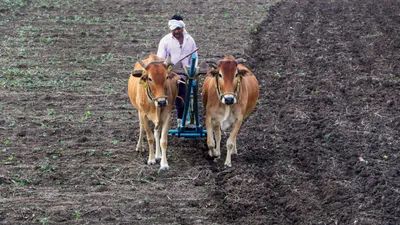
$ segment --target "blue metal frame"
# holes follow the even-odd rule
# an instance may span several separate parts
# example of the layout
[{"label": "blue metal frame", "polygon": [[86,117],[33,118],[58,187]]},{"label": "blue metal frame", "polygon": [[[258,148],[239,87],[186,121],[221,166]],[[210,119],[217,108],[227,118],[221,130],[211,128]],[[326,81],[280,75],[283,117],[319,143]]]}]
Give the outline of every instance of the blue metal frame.
[{"label": "blue metal frame", "polygon": [[[187,90],[184,101],[184,109],[182,122],[181,126],[178,126],[178,129],[171,129],[167,132],[169,136],[188,137],[205,137],[207,132],[200,123],[199,113],[198,108],[198,88],[196,80],[196,76],[198,73],[199,68],[196,67],[197,56],[193,54],[192,57],[190,66],[189,71],[185,70],[187,77]],[[189,120],[191,125],[195,125],[195,128],[190,128],[186,126],[186,121]]]}]

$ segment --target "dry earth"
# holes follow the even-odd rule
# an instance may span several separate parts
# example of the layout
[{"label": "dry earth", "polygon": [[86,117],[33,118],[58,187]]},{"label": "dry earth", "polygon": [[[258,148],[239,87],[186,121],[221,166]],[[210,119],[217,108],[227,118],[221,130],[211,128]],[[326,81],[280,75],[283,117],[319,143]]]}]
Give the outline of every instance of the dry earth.
[{"label": "dry earth", "polygon": [[[400,163],[399,156],[400,104],[398,98],[400,91],[400,2],[395,0],[313,1],[274,2],[270,1],[152,1],[5,0],[0,3],[0,114],[0,224],[315,224],[394,225],[400,222]],[[147,155],[134,152],[138,131],[138,119],[127,97],[126,88],[128,76],[137,55],[155,52],[160,38],[167,33],[167,21],[176,11],[184,16],[188,31],[198,43],[200,59],[230,55],[247,59],[248,65],[259,79],[261,92],[256,110],[245,122],[240,132],[238,155],[233,158],[233,168],[223,169],[224,150],[221,160],[214,162],[205,158],[206,144],[203,138],[170,138],[168,151],[169,171],[158,172],[158,166],[145,165]]]}]

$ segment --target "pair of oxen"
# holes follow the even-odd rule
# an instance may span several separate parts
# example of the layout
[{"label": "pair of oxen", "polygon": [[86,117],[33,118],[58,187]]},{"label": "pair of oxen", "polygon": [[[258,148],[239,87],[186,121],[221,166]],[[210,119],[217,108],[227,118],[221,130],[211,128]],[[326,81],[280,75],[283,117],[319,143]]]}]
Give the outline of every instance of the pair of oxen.
[{"label": "pair of oxen", "polygon": [[[221,154],[220,148],[221,136],[221,130],[230,129],[229,137],[226,143],[227,153],[224,165],[231,168],[231,154],[237,154],[237,149],[236,138],[243,121],[255,108],[259,94],[259,88],[257,79],[254,75],[243,63],[243,59],[236,59],[232,56],[227,56],[220,60],[210,62],[210,68],[207,73],[202,88],[202,101],[206,110],[205,123],[207,134],[207,145],[209,149],[208,153],[210,157],[219,158]],[[128,81],[128,94],[131,102],[138,112],[140,124],[139,138],[136,147],[136,151],[143,151],[143,133],[145,130],[147,136],[149,155],[147,163],[151,165],[156,163],[156,160],[160,160],[160,170],[167,170],[169,167],[166,156],[168,132],[170,125],[172,107],[178,92],[177,86],[180,76],[170,70],[172,64],[170,60],[160,58],[151,53],[148,58],[143,60],[139,59],[134,66],[133,71]],[[154,134],[151,129],[150,120],[154,125]],[[154,150],[154,140],[156,144],[155,153]]]}]

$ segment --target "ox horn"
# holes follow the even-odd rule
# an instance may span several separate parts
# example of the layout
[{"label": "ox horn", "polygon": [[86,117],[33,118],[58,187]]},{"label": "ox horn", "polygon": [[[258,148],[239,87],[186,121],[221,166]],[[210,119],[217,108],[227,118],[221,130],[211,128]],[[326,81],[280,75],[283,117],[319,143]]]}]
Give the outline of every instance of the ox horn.
[{"label": "ox horn", "polygon": [[169,53],[165,61],[164,62],[164,63],[167,67],[171,65],[172,65],[171,56],[171,54]]},{"label": "ox horn", "polygon": [[139,54],[137,57],[137,60],[141,66],[145,69],[146,69],[147,65],[141,60]]},{"label": "ox horn", "polygon": [[246,62],[246,60],[242,58],[239,58],[235,60],[238,64],[241,64]]}]

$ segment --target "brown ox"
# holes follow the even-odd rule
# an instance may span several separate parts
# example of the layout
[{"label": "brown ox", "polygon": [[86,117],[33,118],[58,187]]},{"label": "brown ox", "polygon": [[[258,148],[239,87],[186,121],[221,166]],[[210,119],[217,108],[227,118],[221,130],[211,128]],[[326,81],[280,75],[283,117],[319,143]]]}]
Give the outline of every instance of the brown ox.
[{"label": "brown ox", "polygon": [[228,128],[232,128],[226,144],[227,150],[226,159],[224,165],[231,168],[231,154],[237,154],[236,138],[243,121],[254,109],[258,100],[259,92],[258,82],[255,76],[248,68],[241,64],[244,60],[240,59],[235,60],[234,56],[228,56],[217,63],[217,68],[209,71],[202,87],[203,103],[206,110],[206,115],[207,143],[209,150],[208,154],[212,157],[218,157],[222,154],[220,153],[221,129],[225,130]]},{"label": "brown ox", "polygon": [[[128,94],[131,102],[138,112],[140,123],[139,139],[137,144],[136,151],[143,151],[143,130],[146,131],[149,148],[149,157],[147,163],[150,165],[155,164],[157,160],[161,158],[160,169],[165,170],[169,169],[166,154],[168,130],[170,125],[170,119],[173,103],[177,95],[177,85],[178,75],[167,70],[169,59],[164,60],[151,53],[149,58],[142,60],[138,59],[138,62],[134,65],[134,69],[128,81]],[[154,122],[154,135],[151,130],[149,121]],[[156,143],[156,150],[155,155],[153,145],[155,139]],[[160,137],[161,130],[161,139]]]}]

